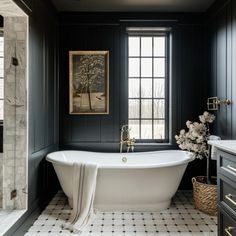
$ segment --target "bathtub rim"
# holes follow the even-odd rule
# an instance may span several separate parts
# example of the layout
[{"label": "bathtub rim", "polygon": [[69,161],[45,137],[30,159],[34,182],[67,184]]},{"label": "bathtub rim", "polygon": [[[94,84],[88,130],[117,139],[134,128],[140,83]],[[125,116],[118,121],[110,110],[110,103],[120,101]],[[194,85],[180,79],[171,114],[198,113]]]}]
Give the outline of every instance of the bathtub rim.
[{"label": "bathtub rim", "polygon": [[[112,165],[112,163],[101,165],[98,164],[98,168],[105,169],[144,169],[159,168],[175,166],[187,164],[195,159],[191,153],[187,151],[181,150],[163,150],[159,151],[155,151],[141,152],[128,153],[128,155],[132,156],[133,155],[144,155],[145,153],[150,154],[158,153],[158,154],[170,152],[178,152],[182,154],[185,153],[186,159],[182,160],[173,161],[165,163],[150,164],[128,165],[126,163],[118,165]],[[57,164],[67,166],[73,166],[74,162],[70,162],[62,160],[54,160],[56,159],[52,157],[52,153],[54,156],[56,153],[67,152],[78,152],[89,153],[98,153],[102,154],[104,152],[97,152],[78,150],[62,150],[58,151],[47,154],[46,159],[47,161],[52,163],[53,164]],[[127,153],[116,153],[112,152],[114,153],[105,153],[108,154],[121,154],[121,156],[123,156],[127,155]],[[89,162],[92,163],[97,163],[95,162]]]}]

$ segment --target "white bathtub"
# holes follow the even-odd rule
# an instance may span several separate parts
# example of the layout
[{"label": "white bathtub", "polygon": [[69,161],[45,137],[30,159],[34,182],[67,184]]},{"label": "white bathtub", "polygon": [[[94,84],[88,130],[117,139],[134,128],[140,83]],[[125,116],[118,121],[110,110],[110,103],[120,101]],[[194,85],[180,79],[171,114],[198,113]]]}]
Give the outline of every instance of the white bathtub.
[{"label": "white bathtub", "polygon": [[[52,162],[64,193],[68,196],[69,204],[72,206],[73,172],[72,166],[73,162],[83,162],[98,163],[99,167],[98,171],[97,182],[94,204],[95,208],[104,211],[156,211],[168,208],[170,204],[171,199],[176,192],[188,163],[192,160],[191,156],[185,151],[171,151],[142,152],[136,153],[102,153],[79,151],[60,151],[48,154],[46,159],[50,162]],[[128,159],[126,163],[122,161],[124,157]]]}]

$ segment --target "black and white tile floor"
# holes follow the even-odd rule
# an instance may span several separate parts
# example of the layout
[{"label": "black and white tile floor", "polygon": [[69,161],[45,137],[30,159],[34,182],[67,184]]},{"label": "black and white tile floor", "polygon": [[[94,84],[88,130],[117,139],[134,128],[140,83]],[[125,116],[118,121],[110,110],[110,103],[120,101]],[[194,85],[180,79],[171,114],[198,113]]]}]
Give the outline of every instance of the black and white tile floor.
[{"label": "black and white tile floor", "polygon": [[[98,212],[95,219],[80,236],[160,236],[165,236],[169,235],[178,236],[178,235],[185,236],[189,236],[193,235],[200,236],[217,236],[217,218],[202,213],[195,209],[193,204],[192,193],[189,191],[179,191],[175,196],[169,209],[159,212]],[[61,228],[61,224],[66,221],[67,221],[70,215],[70,208],[67,203],[67,200],[63,192],[58,192],[51,202],[33,224],[25,235],[28,236],[45,235],[52,236],[59,235],[68,236],[77,235]]]}]

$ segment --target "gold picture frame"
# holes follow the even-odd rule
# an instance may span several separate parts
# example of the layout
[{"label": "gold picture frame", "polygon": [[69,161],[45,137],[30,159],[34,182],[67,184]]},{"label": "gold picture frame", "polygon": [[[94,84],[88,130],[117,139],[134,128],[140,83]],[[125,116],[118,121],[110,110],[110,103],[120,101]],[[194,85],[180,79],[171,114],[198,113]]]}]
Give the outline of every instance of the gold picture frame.
[{"label": "gold picture frame", "polygon": [[105,114],[109,114],[109,51],[69,51],[69,97],[70,95],[69,104],[69,114],[74,115]]}]

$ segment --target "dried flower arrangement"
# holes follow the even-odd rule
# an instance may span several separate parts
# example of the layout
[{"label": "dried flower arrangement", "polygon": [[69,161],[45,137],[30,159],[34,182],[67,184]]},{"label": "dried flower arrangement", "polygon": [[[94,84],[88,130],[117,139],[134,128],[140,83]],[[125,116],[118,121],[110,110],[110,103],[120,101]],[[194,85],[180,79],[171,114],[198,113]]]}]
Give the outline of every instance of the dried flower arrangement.
[{"label": "dried flower arrangement", "polygon": [[201,159],[205,157],[208,158],[207,167],[207,182],[211,182],[209,174],[209,164],[210,166],[209,150],[207,142],[209,139],[210,134],[209,125],[211,123],[215,120],[215,116],[208,112],[206,111],[201,115],[199,117],[200,122],[195,122],[187,121],[186,124],[188,131],[184,129],[180,130],[180,134],[175,136],[176,142],[178,145],[180,149],[189,151],[195,158],[197,158]]}]

